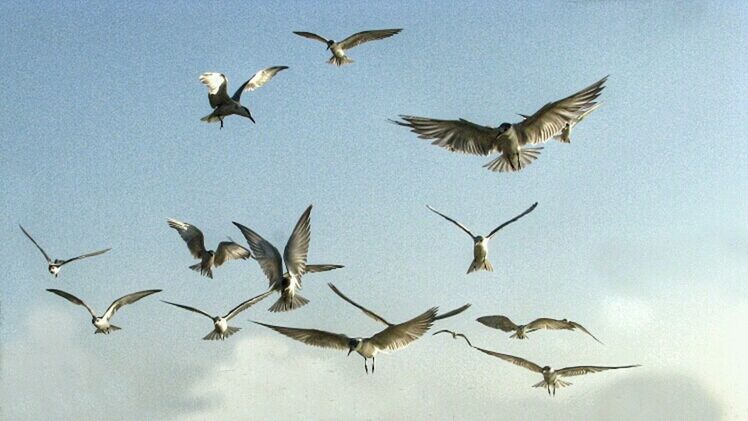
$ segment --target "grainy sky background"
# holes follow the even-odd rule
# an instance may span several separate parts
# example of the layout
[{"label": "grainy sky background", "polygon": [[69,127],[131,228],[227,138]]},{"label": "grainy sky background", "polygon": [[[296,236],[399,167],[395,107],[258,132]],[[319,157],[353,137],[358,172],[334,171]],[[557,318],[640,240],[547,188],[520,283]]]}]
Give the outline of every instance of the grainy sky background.
[{"label": "grainy sky background", "polygon": [[[305,2],[217,3],[0,3],[0,171],[2,190],[2,237],[0,417],[7,419],[531,419],[747,419],[748,383],[744,358],[748,340],[748,180],[746,144],[748,6],[743,2],[444,2],[348,2],[334,4]],[[210,280],[186,269],[194,261],[165,218],[175,217],[200,226],[210,247],[228,236],[244,240],[230,221],[247,224],[282,249],[300,213],[313,202],[310,262],[346,264],[345,270],[306,276],[302,294],[312,302],[298,312],[267,313],[272,297],[233,320],[243,330],[224,343],[199,340],[212,328],[207,319],[161,304],[160,298],[219,313],[264,290],[267,281],[254,261],[228,263]],[[386,120],[403,114],[466,119],[496,126],[586,86],[610,73],[602,107],[577,128],[570,146],[550,142],[535,163],[518,174],[493,174],[480,167],[490,159],[447,153]],[[329,292],[327,281],[392,321],[404,321],[436,304],[446,310],[470,301],[470,311],[437,326],[463,331],[478,345],[553,366],[642,364],[643,368],[579,377],[552,399],[532,386],[540,377],[443,337],[425,337],[404,350],[378,358],[376,375],[365,376],[359,356],[309,347],[249,323],[248,319],[369,336],[381,327]],[[198,119],[211,111],[197,75],[208,70],[227,74],[230,93],[257,70],[272,65],[290,66],[264,87],[243,97],[258,123],[230,116],[223,131]],[[580,321],[607,344],[603,346],[580,334],[546,331],[520,343],[473,321],[486,314],[504,314],[521,323],[544,315]],[[429,203],[477,231],[486,232],[538,200],[538,209],[494,238],[490,254],[496,272],[466,275],[472,244],[464,234],[425,208]],[[86,311],[44,291],[56,287],[78,295],[101,312],[114,298],[140,289],[161,288],[165,291],[121,311],[113,320],[124,329],[110,336],[94,335]],[[327,64],[323,45],[292,35],[297,29],[340,39],[359,30],[404,27],[402,34],[349,51],[356,64],[339,69]],[[19,231],[21,222],[52,256],[65,258],[111,245],[112,252],[65,268],[56,280],[48,274],[42,257]]]}]

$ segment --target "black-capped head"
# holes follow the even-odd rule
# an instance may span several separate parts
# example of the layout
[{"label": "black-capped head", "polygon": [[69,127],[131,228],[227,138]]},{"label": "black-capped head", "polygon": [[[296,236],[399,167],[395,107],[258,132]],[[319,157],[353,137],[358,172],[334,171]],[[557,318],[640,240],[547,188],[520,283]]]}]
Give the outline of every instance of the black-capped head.
[{"label": "black-capped head", "polygon": [[549,366],[545,366],[542,368],[542,372],[545,373],[549,372],[551,371],[551,367]]},{"label": "black-capped head", "polygon": [[327,42],[327,46],[326,50],[329,50],[334,43],[334,41],[332,40],[328,40]]},{"label": "black-capped head", "polygon": [[349,349],[348,354],[349,355],[354,351],[355,351],[361,342],[361,338],[353,338],[349,339],[348,344]]},{"label": "black-capped head", "polygon": [[247,116],[252,122],[256,124],[256,123],[250,112],[250,110],[245,106],[241,107],[246,111],[247,115]]},{"label": "black-capped head", "polygon": [[511,126],[511,125],[512,124],[504,122],[506,123],[502,123],[498,128],[500,133],[503,133],[507,131]]}]

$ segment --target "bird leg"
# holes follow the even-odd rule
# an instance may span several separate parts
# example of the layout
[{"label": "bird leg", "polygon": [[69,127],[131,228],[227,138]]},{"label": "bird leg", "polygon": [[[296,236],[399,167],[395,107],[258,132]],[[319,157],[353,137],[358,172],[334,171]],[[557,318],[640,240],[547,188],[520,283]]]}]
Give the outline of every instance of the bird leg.
[{"label": "bird leg", "polygon": [[374,373],[375,367],[375,359],[376,358],[372,357],[372,374]]},{"label": "bird leg", "polygon": [[365,357],[364,358],[364,365],[366,374],[368,374],[368,370],[367,361]]},{"label": "bird leg", "polygon": [[219,117],[220,125],[220,129],[222,129],[224,125],[223,120],[223,118],[221,117]]}]

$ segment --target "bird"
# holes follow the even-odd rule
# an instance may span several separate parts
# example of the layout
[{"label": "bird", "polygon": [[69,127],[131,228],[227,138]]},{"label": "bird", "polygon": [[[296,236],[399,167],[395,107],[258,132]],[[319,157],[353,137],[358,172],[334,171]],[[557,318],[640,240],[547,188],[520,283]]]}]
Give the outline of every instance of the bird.
[{"label": "bird", "polygon": [[216,250],[207,250],[205,246],[203,233],[196,226],[171,218],[166,220],[170,227],[176,230],[184,241],[185,241],[190,252],[195,259],[200,259],[200,263],[189,266],[189,268],[209,278],[213,278],[212,268],[220,266],[229,260],[240,259],[246,260],[251,257],[250,251],[232,240],[220,242]]},{"label": "bird", "polygon": [[231,97],[228,96],[227,89],[228,80],[223,73],[213,72],[207,72],[200,75],[199,80],[208,87],[209,93],[208,97],[210,105],[214,109],[212,113],[200,119],[209,123],[220,121],[220,128],[223,128],[224,123],[223,121],[224,117],[234,114],[248,118],[254,123],[256,123],[248,108],[240,103],[240,97],[244,91],[252,91],[264,85],[279,72],[289,68],[286,66],[273,66],[261,70],[257,72],[249,79],[242,84]]},{"label": "bird", "polygon": [[353,60],[346,56],[345,51],[366,42],[387,38],[392,36],[401,32],[402,28],[397,29],[370,30],[356,33],[346,38],[342,41],[338,42],[333,41],[311,32],[293,31],[294,34],[310,39],[322,42],[327,45],[327,50],[331,50],[332,56],[328,61],[329,64],[334,64],[339,67],[346,64],[353,63]]},{"label": "bird", "polygon": [[539,109],[535,114],[528,116],[522,121],[514,124],[505,122],[496,127],[479,125],[461,118],[457,120],[443,120],[407,115],[400,115],[401,121],[389,120],[394,123],[408,128],[421,139],[433,139],[432,144],[445,148],[450,151],[483,156],[501,152],[500,156],[484,165],[488,170],[496,172],[516,172],[531,164],[539,155],[543,148],[528,146],[545,142],[559,133],[563,138],[563,130],[567,125],[571,126],[581,113],[595,106],[595,100],[601,94],[608,75],[597,82],[563,99],[548,103]]},{"label": "bird", "polygon": [[[562,143],[571,143],[571,135],[572,129],[584,119],[588,115],[592,112],[596,110],[603,103],[597,103],[593,105],[580,111],[574,118],[569,121],[567,121],[563,128],[552,138]],[[522,114],[518,114],[525,119],[529,118],[529,116]]]},{"label": "bird", "polygon": [[188,310],[205,316],[211,319],[214,325],[214,329],[202,339],[205,340],[224,340],[240,330],[241,328],[230,326],[226,323],[243,311],[257,303],[273,293],[272,289],[261,294],[251,298],[243,302],[231,310],[224,316],[213,316],[203,311],[196,308],[163,300],[162,302]]},{"label": "bird", "polygon": [[488,250],[488,242],[497,232],[506,226],[516,221],[534,210],[538,204],[537,202],[526,210],[514,218],[503,223],[486,236],[476,235],[472,233],[469,229],[459,222],[447,216],[427,204],[427,208],[451,222],[468,234],[473,239],[474,245],[473,250],[474,258],[467,271],[468,274],[480,270],[493,271],[493,267],[487,258]]},{"label": "bird", "polygon": [[[311,233],[310,228],[310,217],[312,206],[311,204],[300,217],[285,247],[283,257],[273,245],[251,229],[237,222],[233,222],[242,233],[248,242],[254,258],[259,264],[269,281],[270,289],[281,294],[280,298],[268,309],[272,312],[282,312],[294,310],[307,304],[308,300],[297,293],[301,288],[301,276],[308,272],[321,272],[344,267],[340,265],[306,265]],[[282,270],[285,262],[286,271]]]},{"label": "bird", "polygon": [[92,308],[80,299],[71,294],[61,290],[55,289],[47,289],[47,291],[55,294],[69,301],[74,304],[84,306],[92,316],[91,323],[96,327],[95,334],[101,333],[108,334],[116,330],[120,330],[121,328],[110,323],[111,318],[122,306],[134,303],[143,298],[162,291],[159,289],[146,290],[132,293],[119,298],[113,302],[107,309],[102,316],[97,316]]},{"label": "bird", "polygon": [[458,337],[462,337],[467,343],[468,345],[472,347],[472,345],[468,338],[463,334],[461,333],[457,333],[450,330],[444,329],[436,332],[431,335],[434,336],[441,333],[446,333],[451,334],[451,335],[453,339],[457,339]]},{"label": "bird", "polygon": [[52,260],[49,256],[39,245],[23,227],[19,223],[19,227],[29,240],[36,246],[46,259],[48,264],[48,270],[50,274],[54,275],[54,277],[58,277],[60,271],[63,266],[71,262],[98,255],[105,253],[111,250],[111,248],[109,248],[85,254],[72,258],[63,260],[61,259],[56,259]]},{"label": "bird", "polygon": [[515,332],[509,338],[523,339],[527,338],[526,334],[542,329],[557,330],[572,330],[579,329],[590,336],[600,344],[604,344],[579,323],[565,319],[539,318],[525,325],[515,325],[508,317],[501,315],[495,316],[484,316],[476,319],[478,322],[495,329],[499,329],[505,332]]},{"label": "bird", "polygon": [[561,380],[562,377],[567,377],[599,372],[607,370],[640,367],[640,365],[612,366],[576,366],[563,368],[558,370],[554,370],[549,366],[540,367],[539,365],[522,358],[506,354],[495,352],[477,347],[472,347],[484,353],[504,360],[516,365],[541,374],[544,380],[532,386],[535,387],[545,387],[549,394],[555,396],[556,388],[560,388],[571,385],[572,383]]}]

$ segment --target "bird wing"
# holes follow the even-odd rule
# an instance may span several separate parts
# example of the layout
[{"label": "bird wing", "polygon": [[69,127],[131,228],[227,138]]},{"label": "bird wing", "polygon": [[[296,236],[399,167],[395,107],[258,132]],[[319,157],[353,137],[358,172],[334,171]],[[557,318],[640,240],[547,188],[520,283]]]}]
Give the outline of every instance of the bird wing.
[{"label": "bird wing", "polygon": [[452,335],[454,337],[462,337],[468,344],[468,345],[472,347],[472,345],[467,336],[461,333],[457,333],[449,330],[444,329],[446,330],[441,330],[436,332],[431,336],[433,336],[440,333],[448,333]]},{"label": "bird wing", "polygon": [[250,247],[254,259],[260,264],[261,268],[270,282],[270,286],[279,285],[282,281],[283,273],[281,256],[277,249],[270,243],[252,230],[236,222],[233,222],[240,230],[246,239]]},{"label": "bird wing", "polygon": [[572,127],[578,124],[592,112],[599,108],[602,104],[602,102],[599,102],[589,107],[585,108],[580,112],[572,123]]},{"label": "bird wing", "polygon": [[525,325],[525,330],[527,333],[535,331],[540,329],[557,330],[571,330],[574,328],[566,321],[549,318],[539,318]]},{"label": "bird wing", "polygon": [[370,310],[369,310],[353,301],[345,295],[332,283],[328,283],[328,285],[333,291],[333,292],[346,301],[362,311],[368,316],[373,319],[377,321],[385,324],[388,326],[393,326],[393,324],[387,321],[382,317]]},{"label": "bird wing", "polygon": [[456,309],[443,314],[441,314],[435,317],[434,320],[440,320],[448,318],[459,314],[463,312],[471,306],[472,305],[468,303]]},{"label": "bird wing", "polygon": [[204,237],[202,232],[196,227],[190,224],[173,219],[166,219],[169,226],[177,231],[181,237],[187,244],[188,249],[194,258],[201,259],[206,250],[204,243]]},{"label": "bird wing", "polygon": [[230,320],[237,315],[250,307],[264,299],[268,296],[273,293],[273,290],[269,290],[259,295],[249,299],[242,303],[237,306],[228,312],[224,317],[225,319]]},{"label": "bird wing", "polygon": [[328,40],[321,36],[314,33],[309,32],[297,31],[293,31],[294,34],[310,39],[318,41],[324,43],[322,44],[327,44]]},{"label": "bird wing", "polygon": [[485,316],[475,319],[480,323],[492,328],[501,330],[505,332],[512,332],[518,330],[519,326],[512,322],[508,317],[501,315],[496,315],[492,316]]},{"label": "bird wing", "polygon": [[610,367],[602,366],[580,366],[568,367],[560,369],[555,371],[557,375],[565,377],[576,376],[604,371],[613,369],[617,369],[638,367],[641,365],[629,365],[625,366],[614,366]]},{"label": "bird wing", "polygon": [[376,334],[370,338],[372,344],[381,351],[394,351],[402,348],[419,338],[429,330],[433,323],[437,314],[438,308],[434,307],[408,321],[395,325],[391,325],[382,331]]},{"label": "bird wing", "polygon": [[275,66],[263,69],[255,73],[252,77],[239,87],[232,97],[232,99],[238,102],[243,91],[253,91],[267,83],[271,79],[279,72],[289,68],[286,66]]},{"label": "bird wing", "polygon": [[285,247],[283,258],[288,272],[292,274],[299,275],[305,273],[305,270],[310,239],[310,215],[312,208],[311,204],[300,217]]},{"label": "bird wing", "polygon": [[111,250],[111,248],[106,248],[108,249],[105,249],[89,253],[72,258],[63,261],[60,265],[61,266],[74,261],[90,257],[99,255],[107,252]]},{"label": "bird wing", "polygon": [[134,303],[139,300],[149,295],[157,293],[162,291],[159,289],[155,289],[153,290],[146,290],[132,293],[119,298],[113,302],[107,309],[105,313],[102,317],[105,319],[109,320],[122,306]]},{"label": "bird wing", "polygon": [[538,204],[536,201],[533,205],[523,212],[517,216],[503,223],[493,230],[486,238],[491,239],[493,235],[503,228],[504,227],[518,220],[524,216],[528,214],[534,210]]},{"label": "bird wing", "polygon": [[205,316],[213,320],[213,316],[203,311],[196,308],[184,305],[166,301],[165,300],[161,300],[162,302],[178,307],[182,308],[186,310],[194,312]]},{"label": "bird wing", "polygon": [[309,345],[326,348],[339,349],[345,350],[349,349],[348,343],[349,339],[346,335],[313,329],[291,328],[289,327],[275,326],[258,322],[253,322],[269,328],[275,331],[291,338]]},{"label": "bird wing", "polygon": [[427,205],[427,208],[433,212],[441,216],[447,220],[451,222],[468,234],[469,236],[475,240],[476,236],[476,235],[471,232],[466,226],[459,222],[453,219],[438,211],[429,205]]},{"label": "bird wing", "polygon": [[418,134],[419,138],[428,140],[433,139],[432,144],[454,152],[484,156],[499,150],[497,139],[501,133],[495,128],[479,125],[463,119],[455,120],[443,120],[405,115],[400,115],[401,121],[390,120],[396,124],[410,128],[411,132]]},{"label": "bird wing", "polygon": [[29,239],[39,250],[44,256],[48,263],[51,263],[52,261],[45,251],[41,248],[38,244],[24,228],[19,224],[19,226],[22,231]]},{"label": "bird wing", "polygon": [[215,72],[207,72],[202,74],[199,78],[202,83],[207,86],[209,93],[209,101],[212,108],[216,108],[220,105],[229,101],[230,99],[227,92],[227,87],[228,81],[224,74]]},{"label": "bird wing", "polygon": [[525,139],[527,143],[535,144],[544,142],[559,132],[567,122],[573,121],[578,115],[579,111],[595,105],[594,100],[598,97],[604,88],[604,84],[607,79],[607,75],[599,81],[567,97],[557,101],[549,103],[544,106],[535,113],[518,124],[518,125],[525,135]]},{"label": "bird wing", "polygon": [[249,250],[233,241],[225,241],[219,243],[214,256],[214,266],[218,267],[229,260],[240,259],[246,259],[252,256]]},{"label": "bird wing", "polygon": [[345,267],[342,265],[333,264],[311,265],[307,264],[305,268],[305,272],[308,273],[313,273],[324,272]]},{"label": "bird wing", "polygon": [[538,365],[532,362],[519,357],[514,356],[506,354],[503,354],[483,349],[478,347],[473,347],[482,352],[487,354],[504,360],[516,365],[527,369],[535,372],[542,373],[542,368]]},{"label": "bird wing", "polygon": [[71,294],[61,290],[55,289],[46,289],[48,291],[64,298],[71,302],[71,303],[85,307],[91,315],[92,317],[96,317],[96,315],[92,308],[80,299]]},{"label": "bird wing", "polygon": [[339,42],[338,46],[343,49],[349,49],[357,46],[363,43],[371,41],[378,40],[390,37],[402,31],[402,27],[398,29],[394,29],[372,30],[359,32],[352,35]]},{"label": "bird wing", "polygon": [[575,328],[577,328],[590,336],[595,340],[601,344],[604,344],[579,323],[571,321],[568,322]]}]

